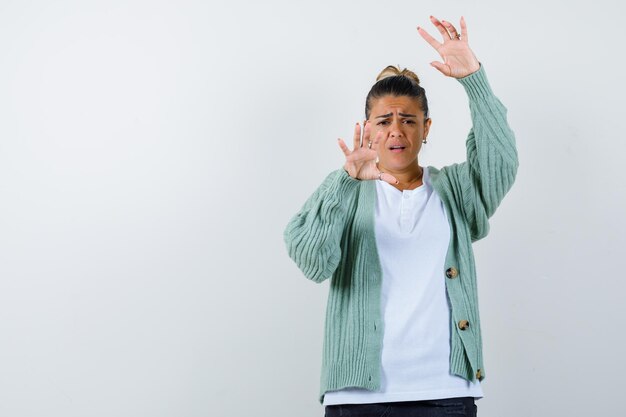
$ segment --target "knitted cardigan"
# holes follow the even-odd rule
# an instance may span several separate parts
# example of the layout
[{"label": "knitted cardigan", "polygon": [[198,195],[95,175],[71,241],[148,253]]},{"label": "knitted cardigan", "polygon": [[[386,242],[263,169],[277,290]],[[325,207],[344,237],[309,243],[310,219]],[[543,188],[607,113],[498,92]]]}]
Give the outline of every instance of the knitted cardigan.
[{"label": "knitted cardigan", "polygon": [[[374,228],[374,215],[377,196],[375,182],[352,179],[343,168],[331,173],[287,225],[283,238],[290,256],[308,279],[318,283],[331,278],[327,303],[319,399],[321,404],[327,391],[351,387],[379,390],[381,382],[381,358],[384,327],[381,309],[382,270],[378,256]],[[451,230],[451,238],[441,276],[445,281],[451,308],[451,342],[450,369],[452,373],[471,381],[485,378],[483,362],[475,267],[472,243],[486,236],[489,230],[488,220],[514,182],[518,165],[514,134],[506,121],[506,107],[494,96],[482,65],[478,71],[458,80],[463,85],[468,96],[473,126],[470,130],[466,142],[467,158],[465,162],[444,167],[440,170],[427,166],[433,187],[443,201]]]}]

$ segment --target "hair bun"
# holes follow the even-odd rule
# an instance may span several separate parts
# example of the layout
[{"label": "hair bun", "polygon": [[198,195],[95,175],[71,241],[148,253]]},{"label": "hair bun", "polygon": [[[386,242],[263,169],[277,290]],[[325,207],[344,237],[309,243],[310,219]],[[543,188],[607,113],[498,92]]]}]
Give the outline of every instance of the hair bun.
[{"label": "hair bun", "polygon": [[414,81],[418,86],[420,82],[418,77],[415,73],[405,68],[401,70],[399,66],[388,66],[380,72],[375,81],[379,81],[386,78],[394,76],[403,76],[408,78]]}]

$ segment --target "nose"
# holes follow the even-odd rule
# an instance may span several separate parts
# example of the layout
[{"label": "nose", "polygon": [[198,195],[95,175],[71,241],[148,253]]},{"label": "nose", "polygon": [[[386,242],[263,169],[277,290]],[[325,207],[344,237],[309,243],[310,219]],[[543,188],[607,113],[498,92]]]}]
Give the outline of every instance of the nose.
[{"label": "nose", "polygon": [[389,127],[389,136],[392,137],[402,137],[403,135],[401,128],[401,124],[399,120],[397,119],[392,121],[391,125]]}]

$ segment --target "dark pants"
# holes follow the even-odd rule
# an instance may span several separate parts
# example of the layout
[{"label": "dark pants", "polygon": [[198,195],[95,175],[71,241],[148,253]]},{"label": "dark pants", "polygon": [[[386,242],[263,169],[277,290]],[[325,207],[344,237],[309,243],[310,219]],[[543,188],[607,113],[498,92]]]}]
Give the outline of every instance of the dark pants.
[{"label": "dark pants", "polygon": [[325,417],[440,417],[445,416],[468,417],[477,417],[477,409],[473,397],[462,397],[460,398],[454,398],[435,400],[416,401],[358,404],[353,404],[331,405],[325,406]]}]

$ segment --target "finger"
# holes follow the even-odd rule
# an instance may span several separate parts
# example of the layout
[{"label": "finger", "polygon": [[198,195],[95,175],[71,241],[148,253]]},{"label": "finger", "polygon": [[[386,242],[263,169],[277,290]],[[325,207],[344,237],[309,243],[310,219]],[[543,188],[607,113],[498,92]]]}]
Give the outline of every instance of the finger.
[{"label": "finger", "polygon": [[466,42],[468,42],[468,38],[467,27],[464,17],[462,16],[460,21],[461,33],[461,39],[465,41]]},{"label": "finger", "polygon": [[386,173],[382,173],[382,171],[379,175],[378,179],[386,182],[392,185],[398,184],[399,182],[393,175]]},{"label": "finger", "polygon": [[435,26],[441,34],[444,40],[444,43],[447,39],[451,39],[452,37],[444,26],[438,19],[433,16],[429,16],[431,21]]},{"label": "finger", "polygon": [[338,138],[338,144],[341,149],[346,157],[348,157],[351,153],[351,152],[345,143],[341,138]]},{"label": "finger", "polygon": [[447,65],[437,61],[433,61],[435,62],[431,62],[430,64],[442,73],[447,76],[450,76],[451,72],[449,67]]},{"label": "finger", "polygon": [[361,133],[361,128],[359,123],[357,121],[355,128],[353,139],[353,148],[354,150],[358,149],[361,145],[360,143]]},{"label": "finger", "polygon": [[379,131],[376,135],[374,139],[372,140],[372,144],[371,149],[377,151],[379,144],[379,143],[383,136],[383,132],[381,131]]},{"label": "finger", "polygon": [[460,36],[456,29],[451,23],[444,20],[440,20],[443,25],[447,30],[449,32],[452,39],[459,39]]},{"label": "finger", "polygon": [[365,125],[364,130],[361,147],[362,146],[368,146],[370,141],[371,130],[371,126],[368,120]]},{"label": "finger", "polygon": [[434,48],[437,50],[442,46],[442,43],[441,43],[435,39],[425,30],[419,26],[417,28],[418,32],[422,37],[425,40]]}]

